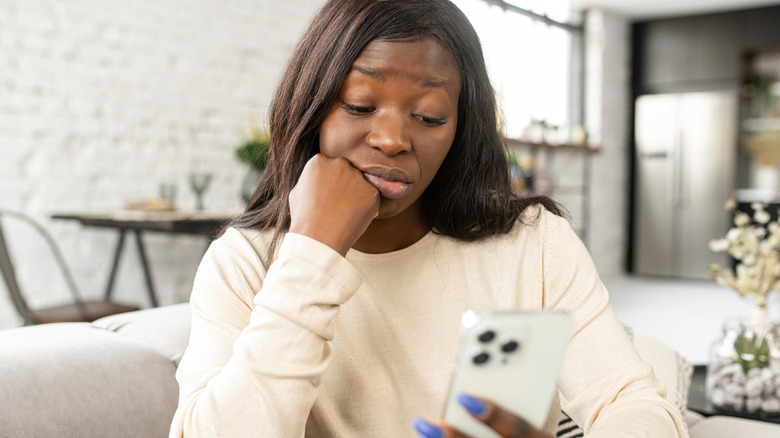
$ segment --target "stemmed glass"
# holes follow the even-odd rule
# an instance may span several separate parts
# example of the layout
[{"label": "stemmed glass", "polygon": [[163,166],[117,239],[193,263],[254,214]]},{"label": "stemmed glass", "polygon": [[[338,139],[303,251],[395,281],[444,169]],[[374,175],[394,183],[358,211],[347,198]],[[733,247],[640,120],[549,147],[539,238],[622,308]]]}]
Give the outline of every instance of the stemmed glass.
[{"label": "stemmed glass", "polygon": [[203,210],[204,206],[203,201],[203,195],[209,186],[213,176],[210,172],[196,172],[194,171],[189,173],[189,180],[191,189],[193,190],[196,196],[196,210]]}]

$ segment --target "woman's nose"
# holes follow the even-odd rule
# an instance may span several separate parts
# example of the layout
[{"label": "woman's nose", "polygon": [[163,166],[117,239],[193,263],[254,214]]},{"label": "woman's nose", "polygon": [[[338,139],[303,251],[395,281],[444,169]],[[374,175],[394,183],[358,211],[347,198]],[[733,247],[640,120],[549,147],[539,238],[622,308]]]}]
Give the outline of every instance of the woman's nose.
[{"label": "woman's nose", "polygon": [[391,113],[387,113],[375,118],[371,131],[368,137],[368,142],[369,146],[383,151],[386,155],[391,156],[402,153],[411,151],[411,140],[409,134],[408,120],[403,115]]}]

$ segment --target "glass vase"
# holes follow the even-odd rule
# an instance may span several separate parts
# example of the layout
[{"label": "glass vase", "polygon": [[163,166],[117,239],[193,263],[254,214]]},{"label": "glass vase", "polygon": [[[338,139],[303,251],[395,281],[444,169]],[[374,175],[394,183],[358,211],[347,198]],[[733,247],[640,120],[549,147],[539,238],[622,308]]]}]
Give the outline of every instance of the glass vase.
[{"label": "glass vase", "polygon": [[263,171],[253,166],[249,168],[242,181],[241,188],[241,197],[244,203],[249,203],[248,202],[254,193],[258,185],[260,178],[262,177]]},{"label": "glass vase", "polygon": [[707,397],[713,407],[724,411],[741,413],[762,417],[780,417],[780,330],[778,325],[764,321],[733,319],[725,323],[720,337],[712,345],[706,379]]}]

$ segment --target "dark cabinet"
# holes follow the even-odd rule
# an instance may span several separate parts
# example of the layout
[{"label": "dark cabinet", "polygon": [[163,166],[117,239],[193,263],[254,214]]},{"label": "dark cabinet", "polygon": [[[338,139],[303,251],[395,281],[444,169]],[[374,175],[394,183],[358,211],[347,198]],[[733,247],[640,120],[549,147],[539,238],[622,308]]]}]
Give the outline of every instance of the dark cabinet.
[{"label": "dark cabinet", "polygon": [[780,47],[780,7],[773,7],[744,11],[741,15],[741,44],[744,49],[751,50],[763,50],[776,48]]},{"label": "dark cabinet", "polygon": [[639,79],[639,94],[646,94],[663,92],[694,91],[705,88],[728,88],[728,84],[736,84],[739,76],[740,54],[739,34],[740,24],[739,16],[732,14],[719,14],[706,16],[661,20],[637,24],[634,28],[635,34],[635,56],[639,57],[638,61],[639,69],[635,71]]},{"label": "dark cabinet", "polygon": [[642,72],[645,86],[650,88],[654,85],[681,81],[694,75],[692,62],[690,62],[695,34],[692,24],[695,19],[682,19],[678,20],[670,20],[647,23],[640,31],[640,36],[645,42],[644,51],[640,54],[644,68]]},{"label": "dark cabinet", "polygon": [[697,33],[693,58],[695,69],[694,80],[718,80],[722,79],[739,80],[740,55],[739,16],[732,14],[725,14],[700,18],[696,25]]}]

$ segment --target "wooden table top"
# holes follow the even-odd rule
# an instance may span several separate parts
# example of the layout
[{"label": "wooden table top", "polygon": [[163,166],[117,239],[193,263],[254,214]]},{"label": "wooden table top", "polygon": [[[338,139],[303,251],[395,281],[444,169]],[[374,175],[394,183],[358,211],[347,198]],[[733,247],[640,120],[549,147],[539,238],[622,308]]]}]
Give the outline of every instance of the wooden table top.
[{"label": "wooden table top", "polygon": [[238,210],[121,210],[107,210],[102,211],[75,213],[56,213],[51,215],[52,219],[75,220],[86,226],[104,227],[122,229],[153,231],[211,236],[223,225],[242,211]]}]

